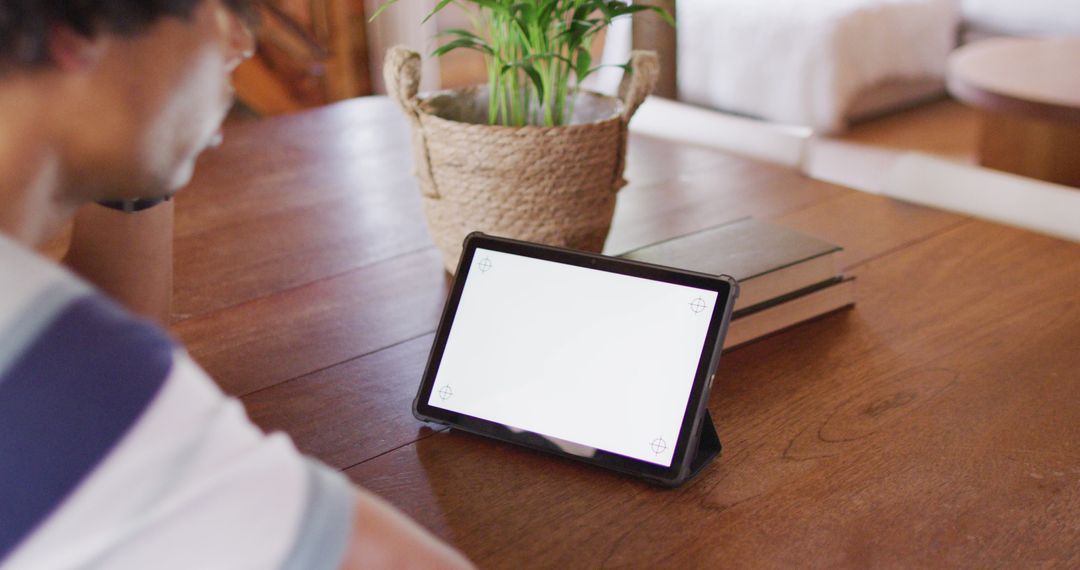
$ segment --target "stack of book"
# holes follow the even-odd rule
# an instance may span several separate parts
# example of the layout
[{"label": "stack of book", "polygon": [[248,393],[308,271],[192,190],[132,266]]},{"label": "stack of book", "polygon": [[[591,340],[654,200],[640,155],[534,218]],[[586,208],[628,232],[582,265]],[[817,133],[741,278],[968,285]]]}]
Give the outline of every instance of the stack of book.
[{"label": "stack of book", "polygon": [[854,278],[845,278],[839,270],[838,257],[841,247],[781,226],[747,218],[640,248],[623,254],[624,258],[711,274],[725,274],[738,279],[740,290],[724,346],[731,348],[828,313],[854,305]]}]

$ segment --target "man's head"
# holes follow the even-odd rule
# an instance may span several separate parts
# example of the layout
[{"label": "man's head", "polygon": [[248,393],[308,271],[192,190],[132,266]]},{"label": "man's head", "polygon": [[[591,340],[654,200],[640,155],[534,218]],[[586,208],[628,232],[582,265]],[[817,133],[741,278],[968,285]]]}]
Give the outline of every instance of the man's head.
[{"label": "man's head", "polygon": [[36,116],[37,134],[57,151],[65,190],[75,199],[153,197],[173,192],[189,180],[196,156],[213,142],[233,97],[228,75],[254,48],[249,28],[250,0],[0,0],[0,93],[6,93],[4,104]]}]

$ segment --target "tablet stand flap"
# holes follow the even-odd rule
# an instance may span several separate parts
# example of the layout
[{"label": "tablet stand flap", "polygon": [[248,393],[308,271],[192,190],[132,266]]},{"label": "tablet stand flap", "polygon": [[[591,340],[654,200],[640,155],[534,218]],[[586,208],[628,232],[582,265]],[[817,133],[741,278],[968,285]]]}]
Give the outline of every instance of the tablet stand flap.
[{"label": "tablet stand flap", "polygon": [[689,478],[695,477],[702,468],[709,463],[721,453],[722,446],[716,431],[709,411],[706,408],[700,431],[698,445],[691,460]]}]

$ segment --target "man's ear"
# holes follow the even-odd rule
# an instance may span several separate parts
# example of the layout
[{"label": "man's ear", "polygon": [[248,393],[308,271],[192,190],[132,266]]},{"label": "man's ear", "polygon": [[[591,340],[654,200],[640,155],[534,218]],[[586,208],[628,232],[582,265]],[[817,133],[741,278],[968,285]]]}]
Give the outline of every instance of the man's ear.
[{"label": "man's ear", "polygon": [[50,26],[48,37],[48,46],[51,59],[55,66],[63,71],[72,72],[83,72],[93,69],[103,58],[108,40],[106,34],[100,34],[96,37],[88,37],[64,25],[55,24]]}]

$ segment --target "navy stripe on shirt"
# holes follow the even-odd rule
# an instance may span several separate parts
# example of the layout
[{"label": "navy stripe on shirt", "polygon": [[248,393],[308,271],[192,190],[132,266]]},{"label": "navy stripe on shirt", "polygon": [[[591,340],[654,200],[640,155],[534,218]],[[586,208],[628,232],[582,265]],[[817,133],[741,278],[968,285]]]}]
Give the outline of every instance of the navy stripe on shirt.
[{"label": "navy stripe on shirt", "polygon": [[12,552],[72,491],[98,465],[141,416],[164,383],[172,367],[173,342],[152,324],[137,319],[98,294],[77,299],[57,314],[55,318],[0,377],[0,562]]}]

